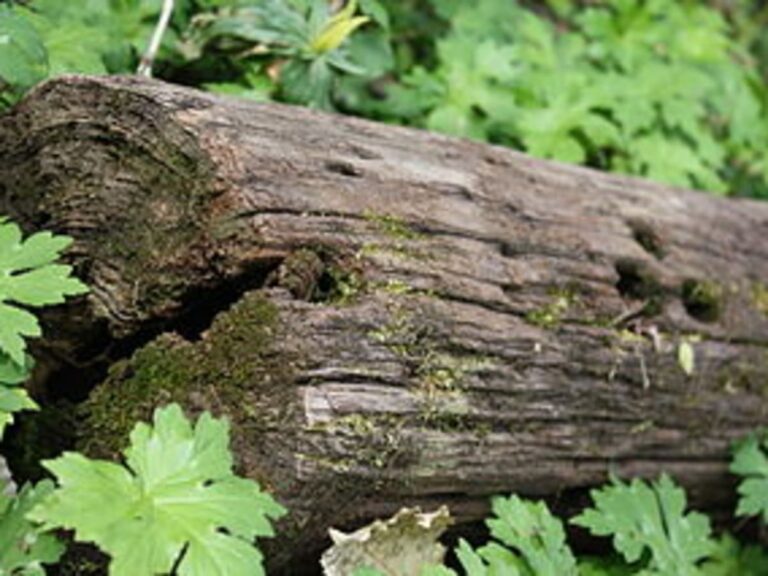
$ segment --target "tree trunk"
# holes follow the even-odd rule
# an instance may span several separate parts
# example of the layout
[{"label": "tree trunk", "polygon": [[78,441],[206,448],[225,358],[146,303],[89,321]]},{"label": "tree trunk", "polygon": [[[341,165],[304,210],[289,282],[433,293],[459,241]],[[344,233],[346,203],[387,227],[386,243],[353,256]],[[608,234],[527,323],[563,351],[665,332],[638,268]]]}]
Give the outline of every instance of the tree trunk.
[{"label": "tree trunk", "polygon": [[[479,518],[489,495],[512,492],[543,497],[604,482],[608,474],[654,476],[665,470],[691,489],[693,499],[714,508],[730,505],[732,483],[725,468],[730,441],[767,422],[768,396],[768,204],[725,199],[534,159],[506,149],[287,106],[241,102],[143,79],[70,77],[46,83],[0,121],[0,209],[31,229],[44,227],[76,238],[70,257],[93,292],[83,301],[49,314],[39,393],[103,379],[87,397],[79,446],[94,455],[114,456],[136,418],[147,418],[154,406],[176,399],[193,414],[205,409],[231,417],[239,470],[263,483],[292,511],[269,547],[275,574],[287,569],[299,550],[312,553],[322,546],[328,526],[350,526],[408,505],[448,503],[461,521]],[[693,367],[679,360],[681,348],[693,348]]]}]

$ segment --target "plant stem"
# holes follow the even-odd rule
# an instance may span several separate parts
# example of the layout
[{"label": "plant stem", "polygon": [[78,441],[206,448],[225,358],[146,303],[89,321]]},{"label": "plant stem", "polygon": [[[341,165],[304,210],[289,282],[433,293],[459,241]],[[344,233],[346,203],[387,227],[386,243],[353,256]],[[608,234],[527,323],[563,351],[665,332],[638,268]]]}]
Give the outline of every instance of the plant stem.
[{"label": "plant stem", "polygon": [[164,0],[161,14],[147,50],[142,58],[136,73],[147,77],[152,77],[152,67],[163,36],[168,26],[174,7],[174,0]]}]

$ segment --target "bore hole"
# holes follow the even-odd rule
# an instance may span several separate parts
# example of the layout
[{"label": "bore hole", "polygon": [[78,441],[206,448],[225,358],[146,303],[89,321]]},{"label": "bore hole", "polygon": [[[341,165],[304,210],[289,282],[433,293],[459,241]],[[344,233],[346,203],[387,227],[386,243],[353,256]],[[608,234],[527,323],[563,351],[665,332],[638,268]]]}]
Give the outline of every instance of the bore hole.
[{"label": "bore hole", "polygon": [[325,165],[326,169],[330,172],[342,175],[346,177],[352,177],[357,178],[362,177],[363,173],[360,169],[347,162],[335,161],[328,161]]},{"label": "bore hole", "polygon": [[681,298],[686,310],[689,315],[699,321],[708,323],[715,322],[719,319],[722,308],[722,288],[717,284],[712,282],[689,279],[683,282],[681,290]]},{"label": "bore hole", "polygon": [[656,300],[660,298],[662,291],[660,283],[644,263],[633,260],[620,260],[614,265],[619,278],[616,284],[616,288],[622,296],[626,298],[648,300]]},{"label": "bore hole", "polygon": [[347,304],[353,302],[365,290],[366,286],[362,271],[342,264],[332,264],[325,269],[318,279],[317,284],[311,298],[311,302],[338,304]]},{"label": "bore hole", "polygon": [[519,248],[508,242],[500,242],[498,246],[499,253],[503,256],[513,258],[519,256],[521,252]]},{"label": "bore hole", "polygon": [[648,223],[640,221],[631,221],[627,223],[632,231],[634,240],[647,252],[651,254],[658,259],[663,259],[666,255],[666,251],[664,248],[663,243],[658,233]]}]

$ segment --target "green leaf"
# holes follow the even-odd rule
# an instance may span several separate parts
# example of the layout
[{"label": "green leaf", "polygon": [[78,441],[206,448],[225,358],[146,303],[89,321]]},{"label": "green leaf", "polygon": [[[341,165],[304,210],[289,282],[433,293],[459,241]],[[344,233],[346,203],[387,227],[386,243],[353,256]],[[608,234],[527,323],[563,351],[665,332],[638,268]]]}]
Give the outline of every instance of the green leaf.
[{"label": "green leaf", "polygon": [[28,88],[43,78],[47,70],[47,54],[41,38],[30,22],[19,12],[8,6],[0,6],[0,85],[4,84],[21,89]]},{"label": "green leaf", "polygon": [[451,569],[444,566],[428,566],[423,569],[420,576],[459,576],[456,572]]},{"label": "green leaf", "polygon": [[695,368],[695,352],[692,343],[687,340],[682,340],[679,344],[677,357],[679,366],[687,376],[692,376]]},{"label": "green leaf", "polygon": [[650,485],[636,478],[628,485],[615,478],[607,487],[590,492],[596,508],[588,509],[571,521],[575,524],[587,528],[592,534],[600,536],[613,536],[614,547],[621,553],[626,561],[632,563],[640,561],[646,552],[650,556],[649,568],[660,576],[698,576],[698,564],[714,550],[714,544],[710,537],[709,520],[696,512],[685,514],[686,499],[684,491],[676,486],[665,474],[660,479]]},{"label": "green leaf", "polygon": [[6,427],[14,422],[13,413],[24,410],[34,410],[38,409],[38,405],[30,398],[26,390],[22,388],[12,388],[0,385],[0,438],[2,438]]},{"label": "green leaf", "polygon": [[21,230],[16,224],[0,220],[0,351],[8,355],[12,362],[22,366],[25,362],[26,337],[38,337],[42,333],[36,317],[27,310],[19,308],[16,304],[34,307],[62,303],[66,297],[86,293],[88,288],[71,276],[72,267],[52,263],[70,243],[71,239],[46,232],[37,233],[23,240]]},{"label": "green leaf", "polygon": [[764,523],[768,523],[768,455],[768,433],[762,432],[752,435],[737,445],[734,451],[734,456],[729,470],[743,478],[737,489],[740,496],[736,513],[741,516],[748,516],[761,515]]},{"label": "green leaf", "polygon": [[9,386],[21,384],[28,378],[33,366],[33,361],[30,356],[26,356],[24,364],[18,364],[12,361],[9,355],[0,352],[0,386]]},{"label": "green leaf", "polygon": [[762,576],[768,573],[768,551],[757,545],[751,545],[741,546],[731,535],[727,534],[717,540],[715,548],[711,558],[702,566],[702,576]]},{"label": "green leaf", "polygon": [[256,536],[273,536],[271,521],[286,512],[254,482],[233,476],[227,423],[203,413],[193,430],[177,404],[155,411],[153,426],[138,423],[131,434],[131,446],[124,451],[127,468],[111,462],[88,459],[78,453],[69,453],[43,464],[57,479],[59,486],[30,516],[48,528],[74,529],[77,540],[93,542],[112,557],[110,576],[147,576],[169,573],[178,561],[175,573],[181,576],[253,576],[263,574],[261,553],[251,543]]},{"label": "green leaf", "polygon": [[390,20],[388,11],[382,3],[378,0],[360,0],[360,8],[362,12],[370,17],[375,22],[381,26],[384,30],[389,31],[390,27]]},{"label": "green leaf", "polygon": [[[544,502],[530,502],[513,495],[508,498],[497,497],[492,500],[492,509],[496,517],[486,521],[493,537],[499,540],[518,555],[530,573],[539,576],[567,576],[576,574],[576,561],[566,542],[565,532],[561,521],[553,516]],[[488,557],[487,550],[484,555]]]},{"label": "green leaf", "polygon": [[51,481],[43,481],[34,486],[26,484],[15,498],[0,493],[0,574],[19,576],[45,575],[40,564],[56,563],[63,552],[65,548],[53,535],[42,533],[26,518],[26,514],[41,501],[50,494],[54,487]]},{"label": "green leaf", "polygon": [[354,16],[357,9],[357,0],[349,0],[340,12],[327,20],[319,31],[310,41],[310,49],[317,54],[323,54],[335,50],[357,29],[369,21],[368,16]]},{"label": "green leaf", "polygon": [[367,567],[363,567],[355,570],[352,572],[352,576],[387,576],[380,571],[374,568]]},{"label": "green leaf", "polygon": [[618,558],[611,556],[606,557],[594,558],[579,558],[578,571],[579,576],[637,576],[637,570],[623,562]]},{"label": "green leaf", "polygon": [[325,56],[312,61],[292,60],[285,65],[281,72],[281,93],[286,101],[305,104],[313,108],[328,110],[332,109],[331,93],[335,76]]},{"label": "green leaf", "polygon": [[536,576],[531,570],[525,559],[517,555],[508,549],[493,542],[476,551],[471,548],[464,540],[460,540],[459,546],[456,550],[456,554],[461,564],[468,576]]}]

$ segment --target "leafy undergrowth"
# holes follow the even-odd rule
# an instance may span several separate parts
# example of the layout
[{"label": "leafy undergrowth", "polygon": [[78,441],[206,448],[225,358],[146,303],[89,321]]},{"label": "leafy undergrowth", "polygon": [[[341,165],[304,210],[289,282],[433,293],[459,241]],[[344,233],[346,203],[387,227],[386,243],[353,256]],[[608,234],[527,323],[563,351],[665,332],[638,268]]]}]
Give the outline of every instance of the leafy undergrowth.
[{"label": "leafy undergrowth", "polygon": [[[768,88],[766,82],[768,5],[742,0],[727,3],[656,0],[550,0],[546,3],[505,0],[352,0],[346,3],[323,0],[179,0],[154,65],[154,73],[164,79],[213,91],[261,100],[272,99],[346,112],[511,146],[534,155],[636,175],[671,184],[737,195],[768,197]],[[0,108],[13,102],[40,79],[65,72],[134,73],[160,13],[162,0],[34,0],[0,5]]]},{"label": "leafy undergrowth", "polygon": [[[254,538],[273,535],[271,522],[286,511],[252,481],[233,476],[227,423],[204,413],[193,427],[176,404],[156,410],[153,425],[137,424],[124,454],[126,465],[90,459],[72,452],[44,464],[57,480],[24,487],[16,497],[0,496],[0,574],[44,575],[43,565],[56,563],[65,548],[51,530],[72,529],[76,541],[94,543],[111,558],[109,575],[151,576],[170,573],[182,576],[230,576],[263,574],[262,559]],[[438,540],[452,522],[446,507],[430,514],[406,508],[387,521],[378,521],[351,534],[331,530],[334,546],[323,555],[322,564],[326,576],[660,576],[759,576],[768,574],[768,551],[755,545],[741,545],[728,534],[713,536],[707,516],[686,510],[686,493],[665,475],[651,483],[635,479],[628,483],[616,479],[591,493],[594,504],[569,522],[588,530],[593,536],[611,538],[615,554],[603,557],[577,557],[567,543],[564,523],[550,512],[546,504],[511,496],[492,499],[492,517],[486,521],[491,540],[476,549],[462,539],[452,552],[461,571],[442,565],[447,549]],[[768,433],[746,439],[734,451],[732,471],[743,476],[737,514],[768,516]]]},{"label": "leafy undergrowth", "polygon": [[71,276],[72,267],[54,262],[71,243],[71,239],[46,232],[39,232],[22,241],[22,232],[18,226],[0,217],[0,439],[6,426],[13,421],[13,413],[21,410],[34,409],[38,407],[22,385],[30,376],[34,361],[27,353],[27,338],[42,336],[41,327],[35,315],[27,309],[61,303],[69,296],[75,296],[87,292],[87,286]]},{"label": "leafy undergrowth", "polygon": [[55,477],[58,487],[44,498],[27,516],[45,531],[59,528],[73,530],[77,541],[94,543],[112,558],[109,573],[114,576],[131,576],[175,573],[181,576],[242,576],[263,574],[261,553],[252,545],[256,537],[273,536],[271,520],[281,517],[286,511],[253,481],[233,476],[227,422],[203,413],[193,429],[177,404],[155,411],[153,427],[139,422],[131,434],[131,445],[124,451],[125,466],[108,461],[91,460],[78,453],[67,453],[43,464]]},{"label": "leafy undergrowth", "polygon": [[[577,557],[568,546],[563,522],[551,514],[545,503],[525,500],[514,495],[492,499],[493,516],[486,522],[492,541],[476,549],[462,539],[453,552],[462,572],[435,563],[435,556],[444,554],[444,548],[434,541],[450,522],[446,511],[421,515],[413,511],[403,511],[385,524],[381,522],[344,537],[334,536],[335,546],[325,554],[324,563],[327,576],[456,576],[460,573],[469,576],[754,576],[768,574],[768,551],[755,545],[742,546],[730,535],[713,536],[707,516],[695,512],[686,512],[686,493],[668,477],[663,474],[658,481],[650,483],[636,479],[628,483],[614,478],[608,485],[592,491],[593,506],[570,520],[571,524],[586,529],[594,536],[611,538],[615,554],[605,557]],[[768,477],[765,444],[755,452],[754,437],[736,450],[733,470],[750,475],[740,489],[739,514],[765,514],[768,510],[766,495]],[[402,570],[401,558],[409,558],[408,570]],[[441,518],[436,531],[434,517]],[[413,526],[421,527],[415,538]],[[740,471],[746,460],[746,472]]]},{"label": "leafy undergrowth", "polygon": [[[765,80],[768,44],[760,32],[768,18],[768,9],[738,0],[719,11],[705,3],[658,0],[550,0],[545,4],[495,0],[364,0],[330,4],[324,0],[179,0],[153,69],[159,77],[213,91],[258,99],[274,99],[426,128],[518,148],[531,154],[733,195],[768,197],[768,91]],[[254,540],[272,534],[272,522],[286,512],[254,482],[233,475],[227,423],[204,413],[193,426],[175,404],[155,411],[153,424],[136,423],[123,465],[68,453],[44,463],[53,478],[0,497],[0,574],[38,576],[58,560],[67,545],[58,536],[67,530],[76,541],[91,542],[110,557],[110,574],[138,576],[169,574],[203,576],[261,574],[263,558]],[[654,482],[614,480],[592,493],[593,505],[568,523],[612,542],[614,554],[599,558],[578,557],[567,543],[566,523],[552,515],[546,505],[512,496],[493,499],[488,543],[475,547],[461,540],[443,566],[446,550],[437,540],[451,521],[446,510],[425,514],[410,509],[351,534],[332,532],[335,544],[322,561],[329,576],[449,576],[461,573],[473,576],[756,576],[768,574],[768,552],[758,546],[741,544],[728,534],[714,535],[706,516],[686,510],[685,493],[664,475]],[[162,0],[34,0],[0,2],[0,109],[11,105],[40,80],[65,72],[124,73],[135,70],[160,13]],[[87,292],[68,266],[56,262],[71,240],[43,232],[24,238],[18,226],[0,218],[0,436],[16,412],[37,407],[24,388],[33,366],[26,342],[42,334],[34,310]],[[757,433],[736,446],[731,471],[741,477],[737,515],[768,519],[768,433]]]}]

